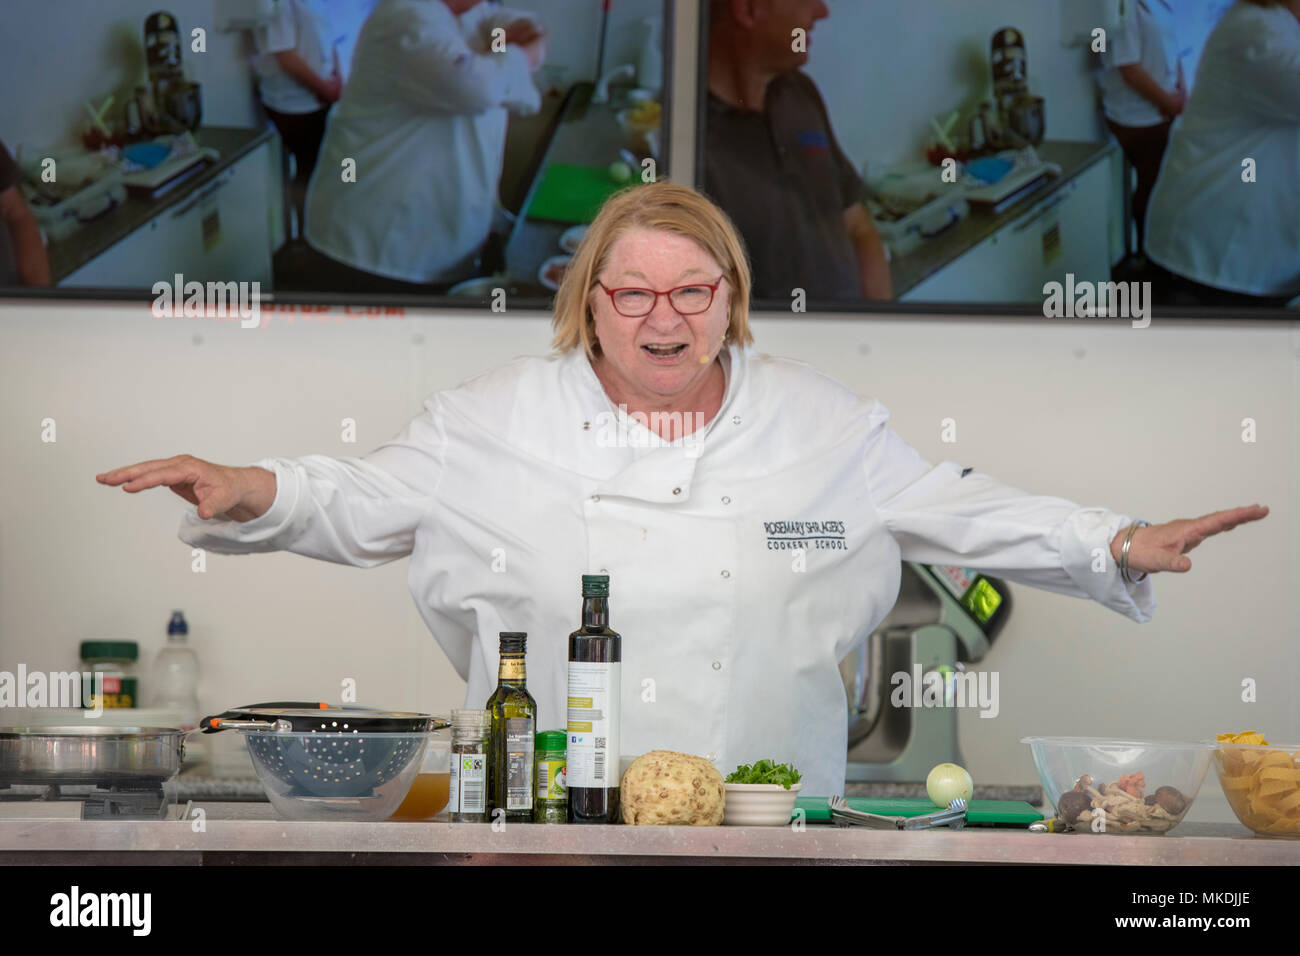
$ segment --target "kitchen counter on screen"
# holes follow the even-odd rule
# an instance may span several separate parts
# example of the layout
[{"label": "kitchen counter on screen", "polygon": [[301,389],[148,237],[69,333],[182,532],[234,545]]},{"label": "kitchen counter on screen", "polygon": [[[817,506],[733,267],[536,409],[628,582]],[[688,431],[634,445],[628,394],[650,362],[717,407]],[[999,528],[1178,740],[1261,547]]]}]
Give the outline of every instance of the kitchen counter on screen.
[{"label": "kitchen counter on screen", "polygon": [[155,199],[131,195],[122,205],[87,223],[65,238],[51,242],[47,246],[53,284],[57,285],[64,279],[116,243],[125,238],[163,211],[179,204],[213,181],[242,157],[271,139],[276,133],[269,127],[261,129],[201,126],[193,135],[200,147],[215,149],[221,155],[203,169]]},{"label": "kitchen counter on screen", "polygon": [[269,804],[204,804],[205,832],[194,832],[192,821],[153,822],[0,820],[0,866],[22,864],[97,865],[240,865],[333,864],[434,865],[441,864],[782,863],[795,864],[938,863],[1164,865],[1300,865],[1300,840],[1259,838],[1237,824],[1186,824],[1164,836],[1121,836],[1084,833],[1034,834],[1018,829],[968,827],[964,830],[880,831],[808,824],[801,832],[787,827],[667,827],[510,825],[495,833],[490,824],[293,822],[278,820]]},{"label": "kitchen counter on screen", "polygon": [[894,258],[890,264],[895,297],[899,298],[1007,225],[1013,222],[1092,166],[1110,155],[1118,147],[1108,142],[1079,142],[1046,140],[1035,148],[1039,156],[1045,163],[1056,163],[1063,171],[998,213],[991,214],[973,210],[970,215],[947,230],[925,241],[910,253]]}]

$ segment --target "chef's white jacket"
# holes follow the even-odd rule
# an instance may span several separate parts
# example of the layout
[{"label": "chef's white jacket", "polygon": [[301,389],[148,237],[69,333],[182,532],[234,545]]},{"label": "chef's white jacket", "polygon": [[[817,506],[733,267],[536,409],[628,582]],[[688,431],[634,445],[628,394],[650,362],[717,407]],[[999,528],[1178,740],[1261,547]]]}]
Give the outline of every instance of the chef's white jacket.
[{"label": "chef's white jacket", "polygon": [[1166,120],[1157,107],[1130,87],[1120,72],[1120,67],[1139,65],[1165,90],[1172,90],[1177,84],[1177,56],[1173,15],[1165,0],[1138,1],[1127,3],[1121,24],[1111,33],[1108,49],[1101,55],[1102,69],[1098,78],[1105,114],[1113,123],[1130,127],[1147,127],[1159,125]]},{"label": "chef's white jacket", "polygon": [[[278,481],[274,503],[264,515],[244,523],[185,515],[179,536],[191,545],[219,552],[287,551],[367,568],[410,555],[409,586],[422,616],[468,687],[465,706],[482,707],[496,686],[499,631],[527,631],[527,673],[542,729],[565,726],[567,635],[580,625],[580,574],[609,572],[611,626],[622,635],[622,733],[619,751],[625,756],[665,748],[709,757],[723,773],[763,757],[792,762],[805,774],[805,794],[831,794],[844,787],[848,704],[837,664],[883,620],[897,598],[902,560],[971,567],[1074,597],[1090,597],[1139,622],[1154,610],[1151,580],[1125,586],[1110,556],[1110,542],[1129,517],[1051,497],[1032,495],[950,463],[931,465],[888,428],[889,412],[803,364],[733,347],[723,353],[728,379],[723,404],[702,435],[668,445],[633,420],[614,427],[615,410],[581,349],[557,357],[521,359],[425,400],[425,410],[400,435],[361,458],[263,459]],[[1094,571],[1094,548],[1105,555],[1105,571]]]},{"label": "chef's white jacket", "polygon": [[[1227,12],[1209,38],[1199,64],[1196,82],[1183,115],[1175,122],[1147,214],[1147,257],[1177,274],[1220,289],[1265,297],[1300,294],[1300,21],[1283,7],[1264,9],[1239,1]],[[1243,182],[1243,160],[1254,160],[1256,182]]]},{"label": "chef's white jacket", "polygon": [[[529,114],[540,109],[540,94],[532,82],[526,54],[515,44],[496,54],[490,48],[492,29],[529,15],[481,3],[457,18],[441,0],[381,0],[364,24],[354,52],[348,84],[329,119],[318,162],[307,192],[305,238],[316,249],[357,269],[403,281],[426,283],[464,278],[491,228],[504,154],[508,110]],[[355,161],[356,182],[342,181],[343,162]]]},{"label": "chef's white jacket", "polygon": [[259,92],[265,105],[281,114],[311,114],[324,108],[313,92],[305,87],[281,68],[275,58],[277,52],[295,51],[319,76],[327,78],[333,73],[333,40],[329,24],[330,10],[319,0],[281,0],[273,6],[269,20],[253,31],[255,50],[254,65],[259,77]]}]

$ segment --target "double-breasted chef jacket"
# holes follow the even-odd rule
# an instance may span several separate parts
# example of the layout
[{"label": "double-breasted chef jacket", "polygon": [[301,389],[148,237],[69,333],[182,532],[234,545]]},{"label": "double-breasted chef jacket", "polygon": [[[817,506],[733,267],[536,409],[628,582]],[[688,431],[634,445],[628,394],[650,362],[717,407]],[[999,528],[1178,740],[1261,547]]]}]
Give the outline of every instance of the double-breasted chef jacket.
[{"label": "double-breasted chef jacket", "polygon": [[[276,473],[277,491],[272,508],[252,521],[200,520],[192,506],[183,518],[179,536],[191,545],[226,554],[281,550],[366,568],[409,556],[409,588],[427,625],[467,685],[466,706],[481,708],[495,688],[500,631],[526,631],[528,681],[542,729],[565,726],[567,635],[580,625],[580,574],[609,573],[611,626],[622,635],[622,756],[661,748],[706,756],[724,773],[765,756],[796,764],[809,794],[838,793],[844,784],[847,741],[846,696],[837,664],[887,615],[898,595],[902,561],[965,566],[1066,595],[1091,598],[1139,622],[1155,610],[1150,579],[1126,585],[1110,557],[1110,543],[1129,516],[1022,491],[954,463],[929,464],[889,428],[889,411],[805,364],[732,345],[721,354],[727,380],[722,407],[700,434],[668,444],[612,405],[582,349],[543,358],[523,358],[432,396],[400,435],[361,458],[269,458],[253,463]],[[1105,554],[1105,571],[1094,571],[1096,554]]]}]

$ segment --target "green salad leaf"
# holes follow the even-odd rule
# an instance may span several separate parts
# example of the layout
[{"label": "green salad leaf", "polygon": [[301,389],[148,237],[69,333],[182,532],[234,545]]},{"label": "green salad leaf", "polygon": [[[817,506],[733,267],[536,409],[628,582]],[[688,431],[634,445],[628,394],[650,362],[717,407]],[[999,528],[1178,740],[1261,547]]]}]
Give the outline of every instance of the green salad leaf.
[{"label": "green salad leaf", "polygon": [[741,765],[725,778],[725,783],[748,784],[771,784],[780,785],[787,789],[801,780],[801,774],[790,764],[778,764],[768,759],[762,759],[751,765]]}]

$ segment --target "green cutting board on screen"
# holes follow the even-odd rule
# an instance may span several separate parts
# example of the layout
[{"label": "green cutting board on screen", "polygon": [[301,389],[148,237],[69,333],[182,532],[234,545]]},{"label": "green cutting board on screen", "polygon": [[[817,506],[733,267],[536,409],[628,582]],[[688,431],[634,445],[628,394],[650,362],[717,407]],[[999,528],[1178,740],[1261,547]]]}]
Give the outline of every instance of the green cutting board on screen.
[{"label": "green cutting board on screen", "polygon": [[[1043,818],[1043,814],[1024,801],[973,800],[968,808],[966,821],[971,824],[1026,826]],[[935,812],[941,809],[925,798],[882,798],[846,797],[846,802],[853,809],[886,816],[913,817]],[[831,823],[831,814],[826,797],[798,797],[795,808],[804,810],[807,823]]]},{"label": "green cutting board on screen", "polygon": [[626,186],[628,182],[617,182],[610,176],[607,168],[556,163],[546,168],[541,182],[535,192],[526,214],[527,218],[570,223],[590,223],[609,196]]}]

